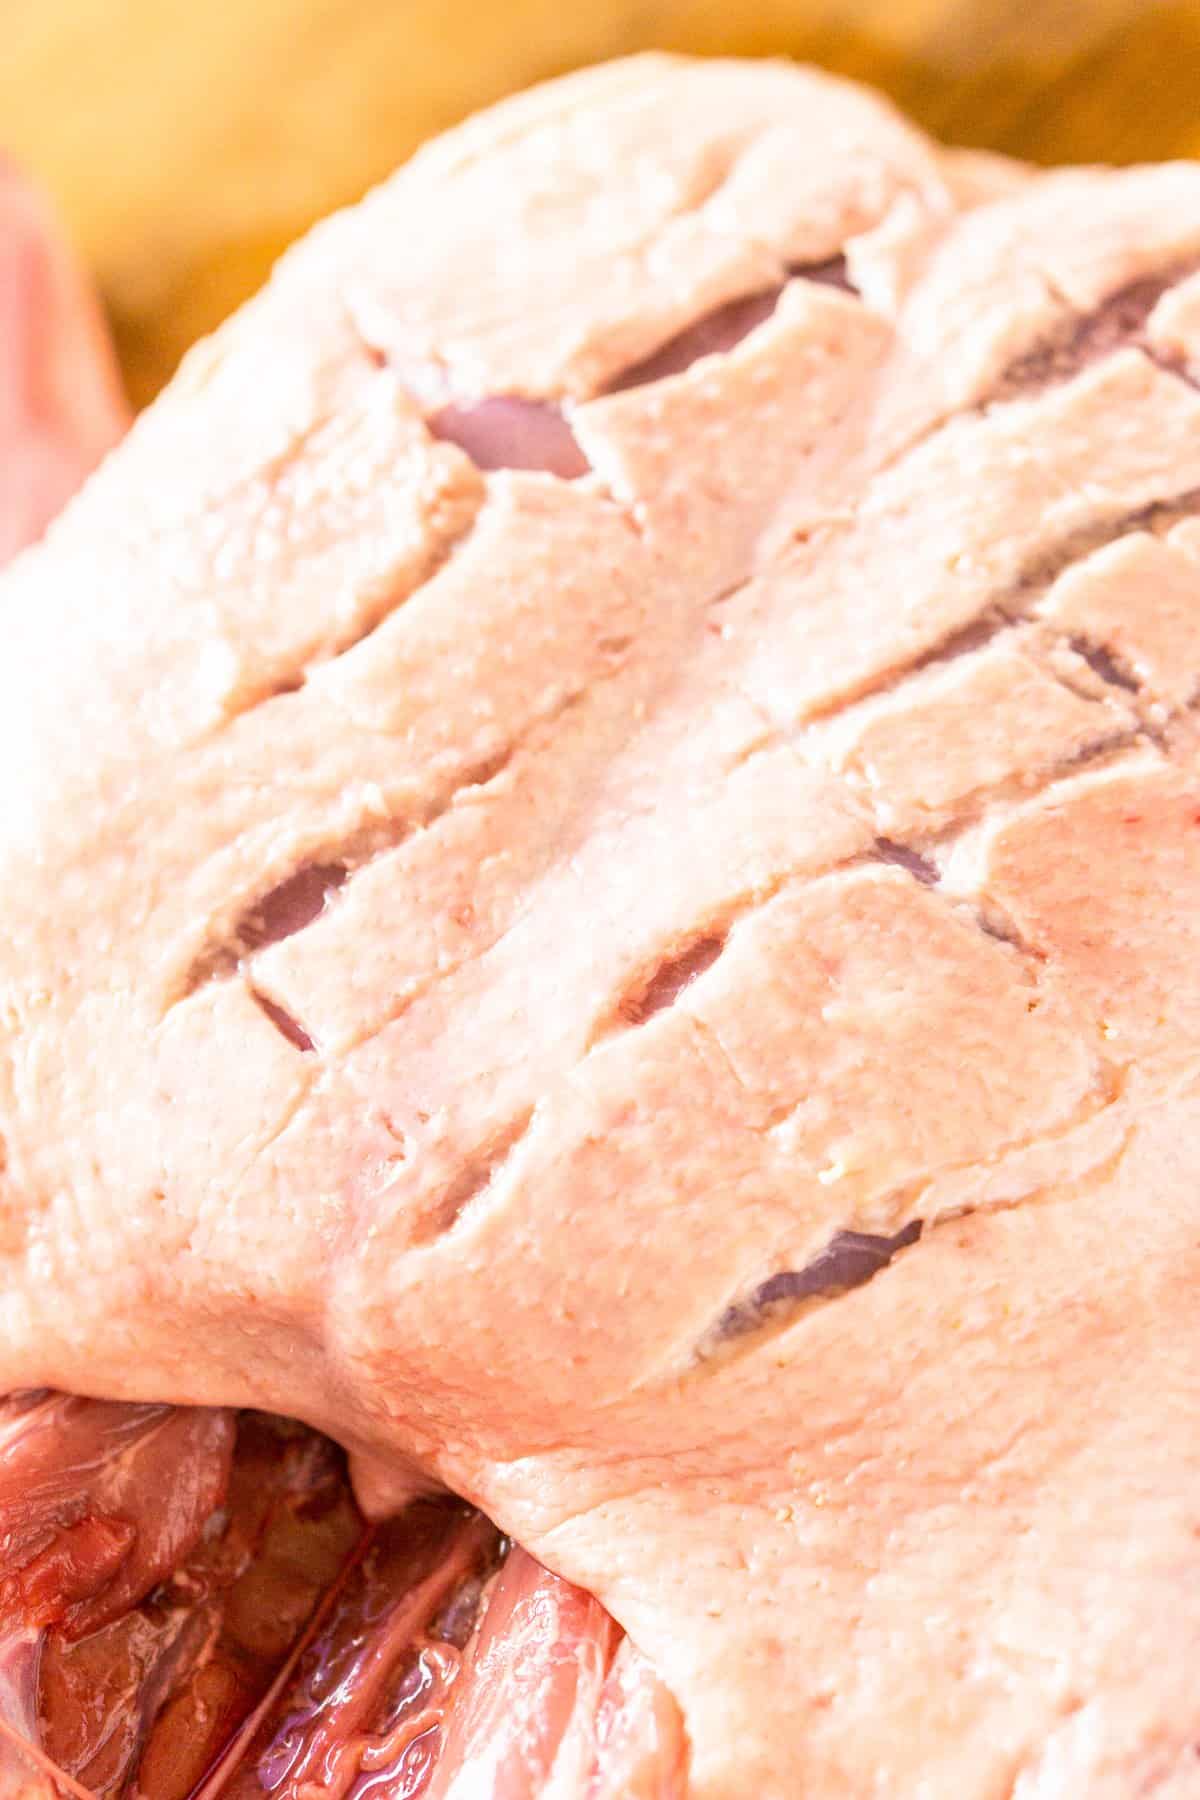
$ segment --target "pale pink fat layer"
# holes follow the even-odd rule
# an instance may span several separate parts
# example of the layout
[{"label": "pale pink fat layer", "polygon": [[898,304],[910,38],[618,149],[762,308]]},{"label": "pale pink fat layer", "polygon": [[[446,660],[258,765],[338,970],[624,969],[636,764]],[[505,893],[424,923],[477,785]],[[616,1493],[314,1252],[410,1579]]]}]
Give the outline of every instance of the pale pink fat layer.
[{"label": "pale pink fat layer", "polygon": [[[265,1404],[333,1430],[361,1458],[375,1497],[441,1479],[610,1610],[685,1708],[694,1800],[902,1794],[949,1800],[1197,1792],[1196,1404],[1200,830],[1194,722],[1200,421],[1193,284],[1200,261],[1200,169],[1026,173],[943,154],[860,91],[785,67],[652,60],[614,65],[518,99],[460,129],[290,255],[266,293],[205,347],[2,592],[19,632],[0,668],[2,881],[0,1378],[141,1398]],[[864,1286],[804,1277],[846,1235],[895,1242]],[[775,296],[709,355],[693,332],[743,298]]]},{"label": "pale pink fat layer", "polygon": [[[418,1505],[373,1540],[355,1571],[363,1524],[350,1507],[327,1443],[221,1411],[101,1402],[27,1391],[0,1404],[0,1791],[51,1797],[66,1780],[101,1795],[179,1793],[213,1783],[229,1795],[298,1794],[312,1769],[351,1796],[385,1784],[393,1794],[425,1792],[433,1770],[443,1785],[478,1787],[500,1768],[506,1794],[539,1800],[555,1783],[577,1795],[674,1800],[685,1779],[680,1715],[666,1690],[598,1604],[518,1552],[479,1592],[495,1553],[495,1530],[462,1509],[438,1530],[436,1510]],[[109,345],[90,325],[79,283],[53,239],[51,222],[16,189],[0,217],[0,247],[60,265],[60,285],[76,307],[45,310],[36,282],[9,295],[29,334],[7,344],[16,391],[4,420],[0,506],[16,553],[46,522],[29,508],[28,468],[52,432],[58,453],[39,488],[39,509],[61,503],[101,446],[86,406],[111,378]],[[303,928],[345,872],[307,867],[262,907],[257,929],[262,942]],[[70,405],[48,413],[41,371],[51,366]],[[338,1532],[350,1550],[348,1578],[337,1571]],[[113,381],[110,431],[118,431],[122,413]],[[289,1682],[286,1668],[291,1640],[303,1654]],[[478,1722],[494,1715],[501,1730],[481,1733]]]}]

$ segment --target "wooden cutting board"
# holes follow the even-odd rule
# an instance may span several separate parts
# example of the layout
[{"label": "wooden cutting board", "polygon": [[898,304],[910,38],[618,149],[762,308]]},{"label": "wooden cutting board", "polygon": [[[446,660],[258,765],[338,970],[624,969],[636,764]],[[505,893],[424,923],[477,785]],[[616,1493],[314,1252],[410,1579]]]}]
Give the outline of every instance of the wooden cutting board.
[{"label": "wooden cutting board", "polygon": [[705,52],[786,53],[820,62],[886,88],[919,120],[945,137],[1047,160],[1200,155],[1200,0],[789,0],[35,0],[7,0],[0,74],[0,139],[46,183],[100,277],[135,396],[143,401],[166,379],[183,349],[258,284],[280,249],[315,217],[357,194],[395,165],[420,139],[506,91],[580,63],[651,45]]}]

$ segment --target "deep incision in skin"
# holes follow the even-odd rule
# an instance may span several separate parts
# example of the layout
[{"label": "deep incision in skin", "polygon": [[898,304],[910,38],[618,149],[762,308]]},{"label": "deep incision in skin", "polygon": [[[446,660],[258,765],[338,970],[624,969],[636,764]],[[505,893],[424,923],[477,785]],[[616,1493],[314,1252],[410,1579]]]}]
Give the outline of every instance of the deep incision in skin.
[{"label": "deep incision in skin", "polygon": [[[684,1720],[669,1778],[700,1800],[854,1792],[1119,1796],[1174,1781],[1195,1738],[1194,1700],[1170,1669],[1200,1646],[1188,1508],[1198,1369],[1185,1325],[1194,1269],[1197,851],[1194,729],[1200,408],[1193,381],[1200,195],[1194,170],[1034,175],[946,158],[862,96],[798,73],[655,63],[603,72],[468,131],[293,257],[260,307],[201,357],[9,590],[33,621],[0,695],[45,749],[5,816],[12,1080],[1,1096],[12,1278],[0,1345],[10,1380],[291,1413],[345,1440],[363,1497],[425,1483],[466,1497],[572,1587],[591,1747],[633,1716],[612,1617],[658,1674],[640,1718]],[[505,1710],[487,1684],[444,1709],[446,1743],[484,1757]],[[38,899],[51,878],[66,910],[52,946]],[[65,724],[86,701],[98,723],[86,758]],[[423,1756],[400,1714],[389,1754]],[[461,1668],[499,1666],[481,1635]],[[327,1583],[335,1613],[360,1564]]]}]

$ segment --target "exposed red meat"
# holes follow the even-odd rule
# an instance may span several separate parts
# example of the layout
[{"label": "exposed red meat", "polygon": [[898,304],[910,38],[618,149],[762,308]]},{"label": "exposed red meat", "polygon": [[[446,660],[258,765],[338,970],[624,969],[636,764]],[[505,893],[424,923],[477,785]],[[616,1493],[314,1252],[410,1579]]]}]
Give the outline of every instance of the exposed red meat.
[{"label": "exposed red meat", "polygon": [[20,1671],[4,1695],[3,1717],[39,1744],[57,1765],[96,1794],[115,1797],[135,1787],[159,1800],[182,1800],[266,1687],[362,1530],[337,1453],[314,1435],[246,1414],[236,1431],[233,1414],[198,1409],[138,1408],[48,1396],[29,1416],[33,1429],[4,1443],[4,1486],[20,1492],[19,1506],[5,1502],[0,1529],[5,1604],[0,1629],[5,1664]]},{"label": "exposed red meat", "polygon": [[504,1544],[480,1514],[452,1502],[416,1502],[394,1521],[371,1527],[354,1506],[341,1454],[315,1433],[255,1414],[126,1406],[43,1395],[34,1405],[9,1403],[0,1453],[0,1720],[16,1736],[0,1746],[0,1783],[37,1784],[36,1765],[20,1750],[20,1739],[98,1800],[309,1799],[315,1787],[330,1800],[423,1795],[513,1800],[674,1800],[681,1792],[684,1749],[677,1707],[598,1603]]},{"label": "exposed red meat", "polygon": [[0,1424],[0,1542],[4,1547],[4,1581],[0,1589],[0,1629],[15,1622],[40,1628],[54,1623],[68,1639],[84,1636],[123,1612],[166,1574],[193,1544],[225,1488],[232,1445],[232,1426],[229,1414],[158,1407],[134,1407],[46,1395],[33,1405],[18,1404]]},{"label": "exposed red meat", "polygon": [[337,1798],[374,1791],[423,1793],[440,1753],[443,1721],[458,1668],[462,1642],[470,1631],[483,1580],[497,1561],[499,1536],[477,1513],[418,1502],[397,1520],[369,1531],[361,1556],[332,1597],[328,1612],[271,1712],[239,1755],[226,1792],[246,1799],[266,1793],[288,1800],[302,1800],[311,1784],[318,1783]]},{"label": "exposed red meat", "polygon": [[619,1633],[598,1603],[543,1570],[521,1551],[514,1551],[491,1588],[481,1627],[465,1659],[462,1685],[443,1760],[431,1785],[431,1800],[463,1800],[481,1792],[499,1800],[536,1800],[543,1794],[583,1795],[594,1760],[597,1711]]},{"label": "exposed red meat", "polygon": [[655,1670],[627,1637],[619,1644],[602,1691],[596,1721],[596,1757],[587,1788],[587,1800],[683,1800],[687,1782],[687,1746],[679,1708]]}]

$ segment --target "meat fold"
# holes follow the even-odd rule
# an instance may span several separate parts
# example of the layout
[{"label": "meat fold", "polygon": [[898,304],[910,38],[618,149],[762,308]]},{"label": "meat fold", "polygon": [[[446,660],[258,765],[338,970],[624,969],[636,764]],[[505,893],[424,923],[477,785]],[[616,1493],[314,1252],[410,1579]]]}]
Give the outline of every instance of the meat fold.
[{"label": "meat fold", "polygon": [[315,1787],[332,1796],[496,1795],[496,1800],[674,1800],[684,1792],[686,1751],[675,1703],[599,1604],[509,1546],[479,1513],[450,1501],[417,1501],[387,1524],[371,1525],[354,1504],[342,1456],[329,1441],[283,1420],[219,1410],[117,1405],[43,1393],[5,1402],[0,1434],[0,1792],[52,1795],[57,1787],[100,1800],[308,1799]]},{"label": "meat fold", "polygon": [[[1198,1788],[1196,1474],[1200,1008],[1200,169],[1031,170],[940,149],[861,89],[795,67],[646,57],[570,77],[468,122],[288,254],[265,292],[189,361],[0,589],[10,635],[0,666],[0,1385],[279,1419],[342,1444],[360,1532],[201,1781],[261,1783],[270,1768],[429,1783],[604,1784],[593,1738],[626,1785],[684,1782],[688,1800],[1187,1796]],[[104,1494],[24,1581],[54,1666],[69,1654],[72,1609],[108,1606],[135,1565],[131,1524]],[[444,1574],[466,1569],[484,1517],[511,1544],[465,1642],[438,1632]],[[380,1595],[378,1661],[361,1660],[355,1610],[393,1551],[406,1571]],[[429,1494],[448,1493],[443,1553],[418,1549]],[[356,1673],[347,1696],[322,1687],[324,1656]],[[301,1719],[271,1763],[285,1689]]]},{"label": "meat fold", "polygon": [[[391,1524],[372,1528],[354,1505],[342,1457],[331,1443],[277,1418],[219,1410],[109,1404],[41,1391],[0,1398],[0,1793],[207,1800],[207,1796],[340,1794],[418,1796],[436,1779],[443,1790],[527,1797],[624,1795],[671,1800],[682,1780],[683,1739],[676,1707],[600,1606],[506,1545],[482,1516],[460,1505],[417,1504]],[[91,322],[78,280],[54,242],[25,244],[24,192],[0,196],[0,262],[24,248],[54,264],[64,307],[48,310],[37,280],[8,297],[37,311],[25,338],[1,345],[32,404],[3,420],[0,557],[35,535],[124,418],[105,342]],[[242,954],[304,927],[345,877],[345,870],[314,868],[266,899],[238,934]],[[25,472],[48,432],[62,453],[30,489]],[[65,407],[34,382],[44,362],[59,370]],[[109,394],[108,420],[86,411],[91,396]]]}]

